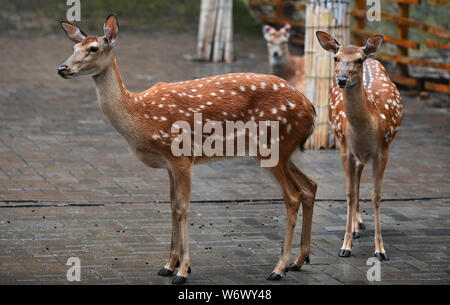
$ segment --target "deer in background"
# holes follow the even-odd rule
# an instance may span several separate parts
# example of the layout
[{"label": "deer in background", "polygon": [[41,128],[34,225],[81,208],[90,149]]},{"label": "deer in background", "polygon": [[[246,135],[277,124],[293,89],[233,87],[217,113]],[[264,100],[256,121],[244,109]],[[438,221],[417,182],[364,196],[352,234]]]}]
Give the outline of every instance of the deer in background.
[{"label": "deer in background", "polygon": [[389,146],[395,137],[402,120],[403,108],[399,92],[381,63],[376,60],[369,58],[375,54],[383,42],[383,35],[376,35],[369,38],[363,48],[351,45],[340,45],[331,35],[317,30],[316,35],[320,44],[325,50],[334,53],[335,69],[335,79],[329,93],[329,121],[336,138],[340,143],[340,152],[346,178],[347,216],[346,232],[339,256],[344,257],[351,256],[352,238],[359,238],[359,228],[365,229],[359,210],[359,191],[361,174],[365,165],[370,161],[372,162],[374,185],[372,195],[375,218],[375,256],[380,260],[388,260],[382,239],[380,224],[380,206],[382,182],[383,176],[388,159]]},{"label": "deer in background", "polygon": [[[287,211],[287,220],[283,247],[278,263],[267,279],[279,280],[287,269],[299,270],[302,265],[309,261],[313,210],[317,184],[302,173],[290,159],[293,152],[306,141],[314,128],[315,110],[311,102],[284,80],[272,75],[265,75],[249,73],[238,73],[172,83],[158,83],[149,89],[137,93],[127,90],[123,82],[112,50],[119,33],[119,26],[115,15],[109,15],[104,25],[104,36],[90,36],[75,26],[67,22],[61,22],[61,26],[71,41],[75,43],[74,52],[58,69],[59,75],[67,79],[83,75],[92,77],[96,86],[99,106],[111,124],[126,140],[137,158],[150,168],[167,168],[170,184],[170,192],[172,219],[172,234],[170,254],[167,264],[157,273],[162,276],[171,276],[178,266],[178,272],[171,282],[175,284],[185,283],[190,269],[190,260],[188,244],[188,228],[187,219],[190,197],[192,168],[195,163],[213,161],[219,157],[174,155],[170,147],[175,135],[172,131],[181,120],[191,127],[200,122],[194,121],[195,114],[201,113],[204,120],[215,121],[221,124],[231,121],[279,122],[279,137],[272,137],[273,143],[279,143],[279,162],[268,170],[281,187]],[[301,203],[303,214],[301,242],[299,256],[293,264],[289,265],[293,234]],[[258,133],[248,134],[247,142],[252,138],[258,137]],[[237,137],[233,129],[227,137]],[[259,152],[256,159],[264,159]],[[195,147],[187,147],[192,151]]]},{"label": "deer in background", "polygon": [[300,91],[304,92],[304,56],[291,56],[288,45],[291,29],[291,25],[287,24],[278,31],[276,29],[268,25],[263,26],[263,33],[267,44],[269,56],[269,64],[271,73],[286,80]]}]

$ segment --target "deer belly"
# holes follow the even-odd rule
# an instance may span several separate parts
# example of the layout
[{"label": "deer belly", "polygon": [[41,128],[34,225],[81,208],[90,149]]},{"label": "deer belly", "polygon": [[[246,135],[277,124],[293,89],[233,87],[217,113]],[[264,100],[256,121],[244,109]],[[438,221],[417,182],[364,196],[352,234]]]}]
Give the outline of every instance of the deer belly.
[{"label": "deer belly", "polygon": [[134,153],[138,159],[146,165],[152,168],[167,168],[167,162],[165,158],[163,158],[161,154],[154,151],[134,149],[132,148]]}]

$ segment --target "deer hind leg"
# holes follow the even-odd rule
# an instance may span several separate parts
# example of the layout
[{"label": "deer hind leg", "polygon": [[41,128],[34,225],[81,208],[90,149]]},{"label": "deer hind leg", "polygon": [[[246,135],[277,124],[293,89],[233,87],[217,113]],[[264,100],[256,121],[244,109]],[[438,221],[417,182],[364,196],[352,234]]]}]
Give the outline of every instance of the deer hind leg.
[{"label": "deer hind leg", "polygon": [[386,150],[373,160],[373,170],[374,186],[372,194],[372,202],[374,207],[375,223],[375,235],[374,239],[375,245],[375,256],[381,261],[389,259],[384,248],[381,232],[380,219],[380,208],[381,194],[382,182],[384,173],[388,158],[388,151]]},{"label": "deer hind leg", "polygon": [[352,241],[352,237],[353,217],[355,215],[356,195],[356,162],[354,156],[350,154],[347,154],[345,147],[341,146],[341,157],[344,167],[346,178],[346,187],[347,209],[347,215],[346,230],[343,243],[341,248],[339,252],[339,257],[347,257],[351,256]]},{"label": "deer hind leg", "polygon": [[171,246],[169,258],[167,263],[158,273],[158,275],[163,276],[172,276],[174,271],[177,266],[179,259],[180,248],[179,223],[177,220],[176,215],[175,187],[173,177],[170,169],[168,172],[170,188],[170,195],[172,218],[172,229]]},{"label": "deer hind leg", "polygon": [[298,214],[302,193],[296,184],[295,180],[288,170],[285,162],[279,162],[277,166],[270,169],[270,172],[282,188],[284,201],[286,206],[287,216],[284,240],[281,254],[278,262],[273,272],[269,275],[268,280],[280,280],[282,276],[288,269],[292,244],[293,235]]},{"label": "deer hind leg", "polygon": [[300,247],[300,252],[298,257],[293,264],[290,265],[289,269],[293,271],[299,271],[305,262],[309,264],[309,259],[311,243],[312,225],[313,210],[317,188],[317,184],[303,173],[300,169],[299,170],[291,160],[289,163],[289,169],[298,183],[299,187],[302,191],[302,196],[301,200],[302,206],[302,231]]},{"label": "deer hind leg", "polygon": [[174,249],[179,249],[176,255],[171,257],[170,263],[173,264],[175,258],[179,255],[179,268],[176,276],[172,281],[173,284],[181,284],[186,281],[190,270],[190,260],[188,242],[188,229],[187,218],[189,206],[191,183],[191,170],[192,164],[191,160],[182,158],[171,162],[170,170],[173,180],[174,190],[173,194],[174,198],[174,202],[172,207],[173,215],[173,220],[175,223],[174,230],[176,230],[174,243],[178,243],[178,245],[174,245]]},{"label": "deer hind leg", "polygon": [[359,198],[360,182],[362,173],[364,166],[364,165],[358,162],[357,161],[356,168],[356,179],[355,194],[356,200],[355,213],[353,216],[353,226],[352,224],[353,239],[359,239],[360,237],[359,229],[364,230],[365,226],[362,220],[361,214],[360,213]]}]

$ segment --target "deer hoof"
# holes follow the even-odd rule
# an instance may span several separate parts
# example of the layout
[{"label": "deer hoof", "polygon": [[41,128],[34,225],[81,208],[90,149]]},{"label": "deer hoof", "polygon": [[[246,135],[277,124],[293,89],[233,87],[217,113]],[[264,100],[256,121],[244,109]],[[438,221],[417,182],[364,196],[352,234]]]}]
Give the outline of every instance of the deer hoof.
[{"label": "deer hoof", "polygon": [[272,281],[277,281],[281,279],[282,277],[281,275],[275,272],[272,272],[267,278],[267,280]]},{"label": "deer hoof", "polygon": [[381,261],[388,261],[389,259],[389,258],[386,253],[387,252],[376,252],[375,255],[375,257],[379,259]]},{"label": "deer hoof", "polygon": [[358,224],[360,230],[365,230],[366,228],[365,224],[362,222]]},{"label": "deer hoof", "polygon": [[308,255],[305,259],[305,263],[308,264],[310,263],[310,259]]},{"label": "deer hoof", "polygon": [[360,233],[358,232],[353,232],[353,239],[359,239],[360,237]]},{"label": "deer hoof", "polygon": [[292,263],[291,265],[290,263],[289,270],[292,271],[296,272],[301,270],[301,267],[300,267],[294,263]]},{"label": "deer hoof", "polygon": [[173,273],[174,272],[169,269],[164,267],[163,269],[162,267],[162,269],[158,271],[158,275],[161,276],[168,277],[166,276],[171,276]]},{"label": "deer hoof", "polygon": [[[180,266],[180,262],[178,261],[176,265],[176,269],[177,268]],[[191,267],[188,268],[188,272],[190,275],[191,271]]]},{"label": "deer hoof", "polygon": [[172,280],[172,284],[182,284],[186,282],[187,278],[182,276],[178,276],[178,275]]},{"label": "deer hoof", "polygon": [[339,252],[339,257],[350,257],[351,255],[351,250],[343,249],[342,248]]}]

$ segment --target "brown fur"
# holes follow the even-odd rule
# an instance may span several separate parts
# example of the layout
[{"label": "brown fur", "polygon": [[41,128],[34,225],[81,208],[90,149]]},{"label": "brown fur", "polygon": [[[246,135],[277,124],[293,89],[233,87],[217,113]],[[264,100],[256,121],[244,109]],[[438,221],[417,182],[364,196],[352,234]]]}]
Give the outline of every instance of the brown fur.
[{"label": "brown fur", "polygon": [[291,56],[288,45],[290,33],[290,25],[286,25],[278,31],[272,27],[266,25],[263,29],[265,39],[267,43],[269,59],[269,65],[271,73],[288,81],[292,85],[302,92],[304,91],[304,56]]},{"label": "brown fur", "polygon": [[333,132],[340,143],[341,157],[344,166],[346,177],[346,192],[348,205],[347,212],[347,225],[343,244],[341,249],[340,256],[349,256],[351,250],[353,234],[359,237],[359,228],[362,222],[359,206],[359,192],[361,175],[364,167],[368,162],[372,161],[374,184],[372,197],[375,213],[375,254],[382,260],[388,259],[382,241],[379,215],[382,180],[388,157],[389,146],[395,137],[402,120],[403,108],[399,91],[389,77],[384,67],[378,61],[366,57],[373,55],[379,48],[383,39],[381,35],[370,37],[365,47],[349,46],[340,46],[338,42],[328,34],[318,31],[317,36],[323,48],[335,54],[335,74],[337,79],[347,79],[344,89],[340,88],[335,80],[330,90],[329,101],[329,119]]},{"label": "brown fur", "polygon": [[[299,170],[290,159],[293,152],[308,137],[314,125],[315,113],[312,103],[297,90],[282,79],[277,76],[248,73],[236,73],[174,83],[159,83],[147,90],[137,93],[132,92],[126,89],[111,50],[118,35],[118,27],[116,17],[112,15],[108,17],[105,23],[105,37],[88,37],[82,42],[76,44],[74,54],[68,59],[59,72],[64,78],[72,78],[81,75],[93,76],[97,90],[97,96],[100,108],[114,128],[124,137],[137,157],[145,164],[150,167],[167,169],[169,175],[172,218],[172,239],[169,260],[159,275],[171,275],[179,261],[180,267],[173,283],[182,283],[187,277],[190,264],[187,221],[191,184],[191,174],[194,164],[200,162],[214,161],[217,157],[206,157],[174,156],[171,151],[171,143],[174,138],[171,129],[177,121],[187,121],[193,131],[194,113],[201,113],[203,121],[213,120],[223,124],[227,121],[278,121],[280,126],[279,146],[280,150],[279,163],[268,170],[282,187],[288,215],[282,253],[271,279],[279,279],[288,266],[294,229],[300,205],[303,202],[303,214],[301,248],[295,264],[300,268],[307,259],[310,252],[313,207],[317,185]],[[79,37],[77,30],[66,24],[64,28],[71,41],[77,41]],[[73,37],[71,33],[76,33],[78,37]],[[236,133],[231,135],[236,140]],[[254,134],[252,138],[259,137]]]}]

